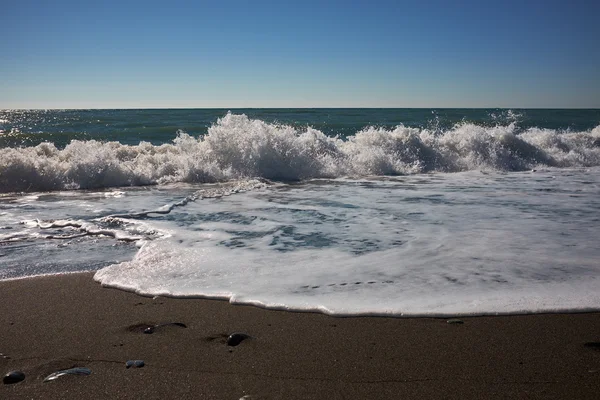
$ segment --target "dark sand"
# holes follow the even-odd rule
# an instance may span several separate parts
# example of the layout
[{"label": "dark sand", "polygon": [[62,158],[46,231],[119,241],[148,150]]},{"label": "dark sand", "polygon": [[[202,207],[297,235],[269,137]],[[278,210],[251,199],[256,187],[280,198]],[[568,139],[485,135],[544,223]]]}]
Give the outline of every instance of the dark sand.
[{"label": "dark sand", "polygon": [[[103,288],[92,280],[91,273],[0,282],[0,352],[9,358],[0,357],[0,373],[21,369],[27,376],[25,381],[10,385],[0,384],[0,399],[241,399],[316,399],[531,398],[600,399],[600,349],[583,345],[587,342],[600,342],[600,313],[566,314],[461,318],[465,324],[447,324],[446,319],[424,318],[336,318],[318,314],[271,311],[219,301],[192,299],[147,298],[121,291]],[[68,376],[43,384],[42,379],[52,372],[74,366],[85,366],[92,370],[91,376]],[[140,323],[183,322],[189,327],[164,327],[149,335],[131,327]],[[254,337],[235,347],[226,347],[224,334],[241,331]],[[142,368],[124,368],[128,359],[142,359],[147,364]]]}]

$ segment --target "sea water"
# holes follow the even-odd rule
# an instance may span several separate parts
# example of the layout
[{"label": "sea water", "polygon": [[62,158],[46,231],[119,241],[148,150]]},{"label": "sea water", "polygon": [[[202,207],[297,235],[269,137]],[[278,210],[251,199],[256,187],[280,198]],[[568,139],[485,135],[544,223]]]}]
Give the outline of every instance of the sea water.
[{"label": "sea water", "polygon": [[0,194],[0,279],[96,269],[95,278],[99,283],[147,295],[218,298],[276,309],[318,311],[335,315],[461,315],[600,310],[600,174],[600,110],[377,110],[119,110],[7,111],[1,113]]}]

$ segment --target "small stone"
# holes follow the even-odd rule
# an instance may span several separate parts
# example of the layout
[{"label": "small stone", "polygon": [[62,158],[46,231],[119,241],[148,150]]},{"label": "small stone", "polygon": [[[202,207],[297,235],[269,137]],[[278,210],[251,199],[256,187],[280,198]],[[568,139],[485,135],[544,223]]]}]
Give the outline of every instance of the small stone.
[{"label": "small stone", "polygon": [[24,380],[25,379],[25,375],[23,372],[19,371],[9,371],[3,378],[3,383],[6,384],[12,384],[17,383]]},{"label": "small stone", "polygon": [[57,371],[47,376],[43,381],[43,382],[47,382],[55,380],[63,376],[70,375],[90,375],[92,371],[88,368],[82,367],[75,367],[69,369]]},{"label": "small stone", "polygon": [[143,333],[148,334],[153,334],[157,329],[170,326],[175,326],[183,328],[188,328],[186,327],[188,326],[183,323],[177,322],[167,322],[169,323],[164,323],[151,326],[147,327],[143,330]]},{"label": "small stone", "polygon": [[136,368],[140,368],[144,367],[145,364],[143,360],[128,360],[126,363],[126,368],[128,368],[128,369],[132,367]]},{"label": "small stone", "polygon": [[237,333],[233,333],[227,338],[226,342],[228,346],[236,346],[240,344],[243,340],[250,338],[250,336],[244,333],[236,332]]},{"label": "small stone", "polygon": [[449,324],[462,324],[465,322],[459,319],[450,319],[446,321]]}]

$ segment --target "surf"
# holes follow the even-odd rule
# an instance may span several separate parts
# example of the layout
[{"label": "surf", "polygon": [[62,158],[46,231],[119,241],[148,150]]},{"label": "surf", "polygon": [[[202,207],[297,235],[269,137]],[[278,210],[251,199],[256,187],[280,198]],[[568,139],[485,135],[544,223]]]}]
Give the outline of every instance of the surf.
[{"label": "surf", "polygon": [[320,178],[360,177],[442,172],[461,172],[475,170],[508,171],[523,171],[543,167],[572,168],[600,166],[600,125],[589,131],[574,132],[535,128],[519,131],[515,122],[505,125],[487,126],[464,122],[445,130],[409,127],[402,125],[391,128],[368,126],[346,137],[327,135],[318,129],[265,122],[242,114],[227,113],[208,128],[207,134],[196,137],[179,130],[172,142],[158,145],[143,141],[136,145],[124,144],[115,141],[73,140],[61,149],[49,141],[30,147],[0,148],[0,192],[28,192],[132,186],[159,185],[174,183],[211,183],[253,178],[289,182]]}]

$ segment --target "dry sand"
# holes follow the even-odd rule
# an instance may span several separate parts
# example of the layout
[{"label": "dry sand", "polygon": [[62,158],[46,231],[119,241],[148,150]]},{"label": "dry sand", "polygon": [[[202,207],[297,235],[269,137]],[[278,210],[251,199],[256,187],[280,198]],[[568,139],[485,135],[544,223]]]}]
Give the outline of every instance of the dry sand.
[{"label": "dry sand", "polygon": [[[560,314],[461,318],[464,324],[448,324],[445,318],[379,318],[369,317],[335,318],[319,314],[272,311],[211,300],[191,299],[148,298],[117,290],[104,288],[94,282],[90,273],[0,282],[0,374],[19,369],[27,375],[25,380],[15,384],[0,384],[0,399],[241,399],[328,399],[527,398],[600,399],[600,349],[586,343],[600,343],[600,313]],[[93,373],[88,376],[67,376],[44,384],[43,378],[54,371],[74,366],[89,367]],[[253,337],[234,347],[225,345],[225,336],[233,332],[245,332]],[[142,333],[143,324],[153,325],[166,322],[182,322],[188,327],[165,326],[150,334]],[[142,368],[124,368],[129,359],[143,359],[146,365]]]}]

